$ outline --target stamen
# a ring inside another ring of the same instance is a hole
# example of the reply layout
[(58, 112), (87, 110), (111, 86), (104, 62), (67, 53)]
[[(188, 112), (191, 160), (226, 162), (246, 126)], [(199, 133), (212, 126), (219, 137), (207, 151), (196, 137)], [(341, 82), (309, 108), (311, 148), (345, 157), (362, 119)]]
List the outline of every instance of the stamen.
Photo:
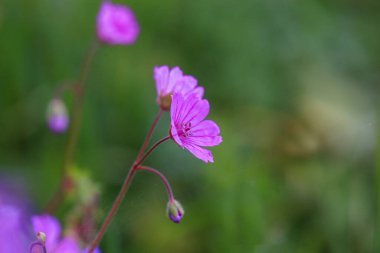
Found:
[(191, 122), (186, 122), (188, 123), (183, 123), (182, 126), (182, 133), (184, 136), (185, 137), (193, 136), (192, 135), (191, 126), (192, 126)]

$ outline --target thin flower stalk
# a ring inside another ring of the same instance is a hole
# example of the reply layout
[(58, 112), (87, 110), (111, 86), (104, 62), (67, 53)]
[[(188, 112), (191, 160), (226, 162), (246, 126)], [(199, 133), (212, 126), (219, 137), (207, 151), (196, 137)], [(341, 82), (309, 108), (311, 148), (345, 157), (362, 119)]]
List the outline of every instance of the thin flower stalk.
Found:
[[(138, 168), (153, 151), (161, 144), (170, 139), (170, 135), (158, 141), (139, 158), (136, 159), (136, 160), (130, 169), (118, 194), (111, 208), (104, 221), (95, 238), (91, 244), (90, 244), (88, 253), (92, 253), (101, 241), (108, 227), (120, 206), (125, 196), (134, 177), (136, 172), (138, 171)], [(153, 132), (156, 120), (153, 122), (153, 126), (149, 132)], [(150, 138), (146, 138), (148, 142)]]
[(161, 117), (163, 113), (163, 109), (162, 111), (161, 107), (153, 123), (150, 128), (148, 133), (143, 143), (142, 147), (141, 147), (137, 157), (140, 158), (146, 148), (149, 143), (151, 137), (155, 128)]
[(79, 81), (73, 86), (74, 92), (74, 100), (73, 111), (71, 119), (71, 123), (69, 129), (68, 135), (68, 139), (65, 147), (64, 156), (62, 167), (62, 172), (61, 180), (59, 188), (47, 205), (46, 210), (48, 213), (52, 213), (56, 210), (63, 199), (66, 191), (67, 185), (71, 184), (70, 183), (70, 179), (68, 175), (68, 170), (72, 163), (75, 152), (76, 147), (78, 140), (82, 117), (83, 111), (83, 105), (85, 92), (86, 82), (91, 65), (95, 54), (98, 47), (98, 42), (94, 42), (89, 49), (85, 57), (80, 73)]
[(159, 171), (153, 168), (146, 166), (141, 166), (137, 167), (137, 170), (141, 170), (146, 171), (152, 173), (156, 175), (160, 178), (164, 185), (167, 191), (168, 195), (169, 201), (173, 201), (175, 200), (173, 192), (169, 182), (165, 176)]
[[(47, 253), (47, 251), (45, 245), (43, 245), (40, 241), (36, 241), (34, 242), (30, 245), (29, 252), (30, 253), (40, 252)], [(35, 248), (39, 248), (41, 250), (42, 248), (42, 251), (35, 251)]]

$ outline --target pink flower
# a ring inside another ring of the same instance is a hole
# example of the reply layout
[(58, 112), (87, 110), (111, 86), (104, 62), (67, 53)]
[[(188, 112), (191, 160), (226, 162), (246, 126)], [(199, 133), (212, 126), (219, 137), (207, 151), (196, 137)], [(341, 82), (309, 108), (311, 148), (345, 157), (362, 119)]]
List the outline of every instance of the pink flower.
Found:
[[(32, 222), (35, 234), (39, 232), (43, 232), (46, 236), (46, 246), (47, 252), (52, 253), (86, 253), (88, 249), (81, 250), (77, 240), (72, 237), (68, 236), (61, 238), (61, 227), (59, 221), (55, 218), (49, 215), (40, 215), (32, 217)], [(94, 252), (97, 253), (101, 253), (97, 248)]]
[(213, 154), (208, 150), (201, 147), (204, 146), (214, 146), (218, 145), (222, 142), (222, 138), (220, 135), (220, 130), (218, 126), (214, 121), (208, 120), (204, 120), (209, 112), (209, 102), (205, 99), (201, 99), (194, 93), (186, 97), (185, 97), (180, 93), (174, 93), (170, 112), (171, 114), (171, 126), (170, 133), (173, 140), (180, 146), (190, 151), (193, 155), (207, 163), (209, 162), (213, 162)]
[(48, 106), (47, 116), (48, 126), (51, 131), (58, 134), (60, 133), (64, 133), (67, 129), (69, 125), (69, 118), (66, 107), (62, 100), (60, 99), (55, 98), (50, 101), (50, 102)]
[(126, 45), (134, 43), (137, 38), (140, 29), (134, 14), (131, 9), (127, 7), (122, 5), (114, 4), (110, 1), (103, 1), (99, 12), (97, 18), (97, 35), (100, 41), (109, 44), (121, 44)]
[(167, 111), (171, 109), (170, 108), (172, 98), (171, 97), (173, 93), (180, 93), (184, 96), (187, 96), (193, 93), (197, 94), (197, 97), (201, 98), (204, 93), (203, 87), (197, 86), (197, 80), (193, 77), (188, 75), (184, 75), (179, 67), (175, 67), (170, 70), (168, 66), (154, 67), (154, 77), (156, 82), (157, 96), (157, 102), (162, 109)]

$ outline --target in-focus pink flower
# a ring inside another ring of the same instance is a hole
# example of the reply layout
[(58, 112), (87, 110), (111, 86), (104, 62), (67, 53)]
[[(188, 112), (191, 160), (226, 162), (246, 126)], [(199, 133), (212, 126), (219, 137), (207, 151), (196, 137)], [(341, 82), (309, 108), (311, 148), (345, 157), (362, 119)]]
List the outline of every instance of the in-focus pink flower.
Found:
[(204, 120), (209, 112), (209, 102), (205, 99), (199, 98), (196, 94), (192, 94), (186, 97), (179, 93), (174, 93), (170, 112), (171, 114), (171, 126), (170, 133), (173, 140), (180, 146), (190, 151), (193, 155), (207, 163), (209, 162), (213, 162), (213, 154), (208, 150), (201, 147), (203, 147), (219, 145), (222, 141), (222, 137), (220, 135), (220, 130), (218, 126), (214, 121), (208, 120)]
[(99, 12), (97, 18), (97, 35), (99, 40), (104, 43), (109, 44), (119, 44), (126, 45), (134, 43), (138, 36), (140, 29), (138, 23), (132, 10), (124, 5), (114, 4), (110, 1), (105, 0), (102, 4)]
[(195, 93), (199, 98), (203, 97), (204, 91), (203, 87), (197, 86), (197, 80), (193, 77), (188, 75), (184, 75), (182, 71), (179, 67), (175, 67), (170, 70), (168, 66), (154, 67), (154, 77), (156, 82), (157, 96), (157, 102), (163, 110), (169, 111), (171, 103), (172, 98), (172, 94), (179, 93), (186, 97), (187, 96), (193, 93)]

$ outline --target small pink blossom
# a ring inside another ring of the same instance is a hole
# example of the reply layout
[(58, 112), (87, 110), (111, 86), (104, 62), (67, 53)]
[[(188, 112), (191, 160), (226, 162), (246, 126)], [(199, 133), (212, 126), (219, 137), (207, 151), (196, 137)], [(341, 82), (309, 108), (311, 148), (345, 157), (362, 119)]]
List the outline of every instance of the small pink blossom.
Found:
[(99, 40), (107, 44), (119, 44), (126, 45), (134, 43), (138, 36), (140, 28), (133, 12), (131, 9), (125, 6), (117, 4), (114, 4), (110, 1), (105, 0), (102, 4), (99, 12), (97, 18), (97, 35)]
[(51, 131), (58, 134), (63, 133), (68, 129), (69, 123), (69, 118), (68, 113), (66, 107), (64, 103), (61, 99), (53, 98), (50, 102), (48, 106), (47, 115), (48, 126)]
[(214, 146), (218, 145), (222, 142), (222, 138), (220, 135), (220, 130), (218, 126), (214, 121), (208, 120), (204, 120), (208, 114), (210, 109), (209, 102), (205, 99), (199, 98), (196, 94), (192, 94), (186, 97), (179, 93), (174, 93), (170, 112), (171, 114), (171, 126), (170, 133), (173, 140), (180, 146), (190, 151), (193, 155), (207, 163), (210, 162), (214, 162), (212, 152), (201, 147), (204, 146)]
[[(47, 252), (52, 253), (85, 253), (89, 250), (81, 250), (79, 244), (75, 238), (68, 236), (61, 238), (61, 227), (59, 221), (55, 218), (49, 215), (39, 215), (32, 217), (32, 222), (35, 234), (42, 232), (46, 235), (46, 246)], [(94, 252), (97, 253), (101, 253), (97, 248)]]
[(197, 80), (193, 77), (188, 75), (184, 75), (182, 71), (179, 67), (175, 67), (170, 70), (168, 66), (154, 67), (154, 78), (156, 82), (157, 96), (157, 102), (162, 109), (168, 111), (170, 110), (171, 101), (171, 97), (173, 93), (180, 93), (184, 96), (187, 96), (193, 93), (197, 94), (197, 97), (201, 98), (204, 93), (203, 87), (197, 86)]

